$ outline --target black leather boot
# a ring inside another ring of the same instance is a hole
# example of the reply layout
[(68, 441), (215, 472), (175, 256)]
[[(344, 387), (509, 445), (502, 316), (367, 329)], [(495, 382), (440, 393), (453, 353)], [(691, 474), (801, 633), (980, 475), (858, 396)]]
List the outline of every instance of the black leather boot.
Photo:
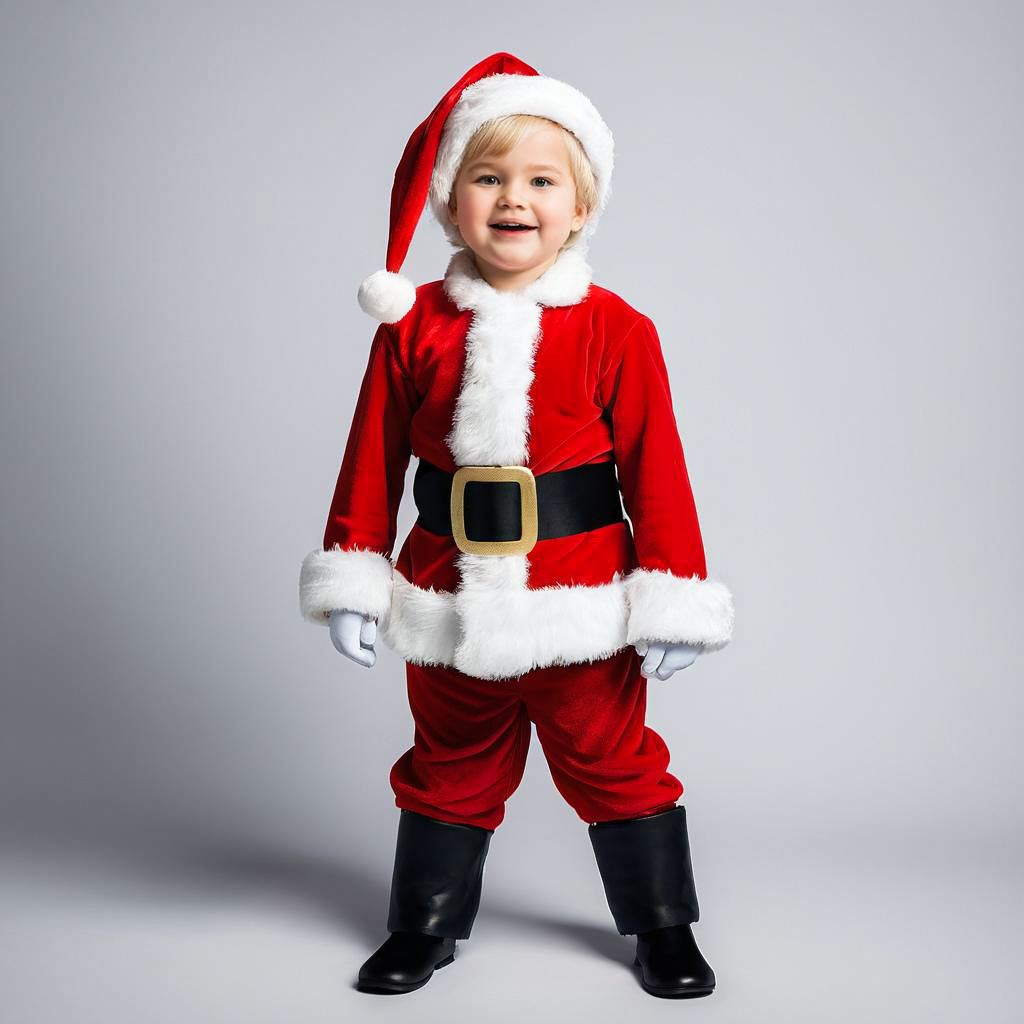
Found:
[(357, 987), (361, 991), (390, 994), (414, 991), (427, 983), (436, 969), (453, 962), (457, 939), (468, 938), (479, 907), (484, 864), (492, 831), (481, 827), (450, 823), (402, 809), (399, 824), (387, 927), (391, 935), (360, 968)]
[(591, 824), (589, 832), (610, 908), (619, 934), (638, 936), (634, 964), (641, 968), (641, 984), (649, 994), (672, 998), (685, 998), (711, 994), (716, 984), (714, 973), (699, 951), (689, 926), (699, 920), (699, 909), (694, 886), (684, 806), (678, 806), (660, 813), (631, 819)]

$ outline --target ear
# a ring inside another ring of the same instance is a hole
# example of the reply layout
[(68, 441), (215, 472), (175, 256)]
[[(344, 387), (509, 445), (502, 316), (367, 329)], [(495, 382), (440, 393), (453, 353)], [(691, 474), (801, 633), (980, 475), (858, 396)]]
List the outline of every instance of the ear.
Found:
[(572, 231), (580, 231), (589, 217), (589, 211), (585, 205), (578, 203), (576, 207), (576, 214), (572, 222)]

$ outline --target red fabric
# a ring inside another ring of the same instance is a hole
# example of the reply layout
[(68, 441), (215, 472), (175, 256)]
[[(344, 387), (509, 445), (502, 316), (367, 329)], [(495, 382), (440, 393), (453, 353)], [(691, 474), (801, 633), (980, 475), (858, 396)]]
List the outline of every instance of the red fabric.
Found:
[(323, 548), (329, 549), (336, 543), (346, 550), (357, 546), (390, 555), (397, 532), (397, 515), (404, 488), (404, 478), (410, 459), (409, 434), (413, 412), (419, 401), (414, 385), (403, 374), (395, 359), (389, 328), (380, 324), (374, 336), (356, 405), (329, 517)]
[(643, 816), (671, 808), (684, 791), (682, 783), (668, 771), (669, 751), (661, 737), (645, 724), (647, 684), (636, 651), (629, 647), (610, 658), (588, 663), (535, 669), (514, 680), (483, 681), (446, 667), (407, 665), (407, 691), (415, 726), (413, 746), (401, 756), (390, 771), (396, 806), (445, 821), (496, 829), (504, 819), (506, 803), (523, 778), (533, 722), (555, 786), (579, 817), (589, 823)]
[[(544, 309), (530, 392), (529, 468), (537, 474), (615, 459), (626, 511), (631, 521), (576, 536), (539, 541), (529, 555), (531, 589), (559, 584), (602, 584), (637, 567), (666, 570), (677, 576), (706, 578), (705, 556), (659, 337), (652, 322), (610, 291), (592, 284), (586, 297), (576, 305)], [(436, 281), (418, 288), (415, 308), (397, 324), (379, 326), (373, 341), (324, 534), (324, 549), (365, 547), (391, 558), (396, 542), (397, 515), (411, 454), (452, 472), (457, 468), (444, 439), (450, 432), (465, 363), (466, 337), (473, 313), (457, 309)], [(396, 569), (415, 585), (448, 592), (456, 590), (458, 549), (452, 538), (434, 536), (414, 525), (396, 558)]]

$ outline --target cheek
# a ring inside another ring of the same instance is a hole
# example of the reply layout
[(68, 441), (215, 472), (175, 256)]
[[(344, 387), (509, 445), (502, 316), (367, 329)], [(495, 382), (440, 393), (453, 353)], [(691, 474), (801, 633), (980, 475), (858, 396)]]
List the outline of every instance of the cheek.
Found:
[(461, 207), (470, 220), (477, 221), (485, 217), (489, 209), (489, 205), (478, 191), (467, 191)]
[(568, 197), (551, 194), (538, 201), (537, 208), (539, 213), (548, 221), (559, 225), (570, 222), (574, 214), (574, 208)]

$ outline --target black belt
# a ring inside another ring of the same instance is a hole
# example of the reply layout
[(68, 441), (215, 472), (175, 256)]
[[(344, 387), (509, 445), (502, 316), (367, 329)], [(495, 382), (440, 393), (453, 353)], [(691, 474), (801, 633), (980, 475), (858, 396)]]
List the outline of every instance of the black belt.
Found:
[(417, 524), (431, 533), (454, 537), (460, 550), (481, 554), (509, 554), (529, 551), (538, 540), (557, 538), (586, 532), (624, 520), (614, 460), (534, 476), (528, 468), (515, 466), (460, 467), (454, 475), (420, 458), (413, 484), (414, 499), (419, 513)]

